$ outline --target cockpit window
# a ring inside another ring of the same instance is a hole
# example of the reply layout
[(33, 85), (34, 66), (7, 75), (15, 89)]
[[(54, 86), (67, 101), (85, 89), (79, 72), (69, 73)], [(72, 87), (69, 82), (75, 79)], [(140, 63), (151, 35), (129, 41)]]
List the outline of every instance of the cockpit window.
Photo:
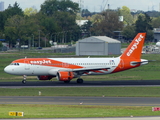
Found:
[(9, 65), (14, 65), (19, 66), (19, 63), (12, 63)]

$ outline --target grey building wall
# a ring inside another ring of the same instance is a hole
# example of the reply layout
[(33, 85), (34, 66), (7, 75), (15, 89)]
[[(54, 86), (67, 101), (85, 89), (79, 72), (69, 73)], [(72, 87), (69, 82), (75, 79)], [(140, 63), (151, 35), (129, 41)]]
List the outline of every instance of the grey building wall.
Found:
[(108, 55), (116, 55), (121, 54), (121, 44), (117, 43), (108, 43)]
[(105, 53), (105, 46), (104, 42), (79, 42), (78, 45), (78, 49), (77, 54), (80, 55), (104, 55)]
[(154, 31), (154, 42), (156, 42), (160, 41), (160, 28), (154, 28), (153, 33)]
[[(101, 55), (117, 54), (120, 54), (121, 48), (121, 44), (118, 40), (118, 43), (114, 41), (113, 43), (110, 41), (108, 42), (104, 40), (98, 39), (93, 37), (89, 37), (89, 38), (84, 39), (77, 42), (76, 47), (76, 55)], [(107, 40), (107, 37), (106, 38)]]

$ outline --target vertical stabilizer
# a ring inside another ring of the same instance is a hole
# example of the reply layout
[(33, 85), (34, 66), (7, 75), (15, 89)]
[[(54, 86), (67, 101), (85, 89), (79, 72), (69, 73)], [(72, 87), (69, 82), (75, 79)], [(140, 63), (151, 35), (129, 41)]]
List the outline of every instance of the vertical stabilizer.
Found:
[(131, 58), (136, 59), (140, 59), (141, 57), (143, 46), (146, 35), (146, 33), (138, 33), (136, 37), (135, 37), (131, 43), (124, 52), (121, 56), (121, 59), (133, 59)]

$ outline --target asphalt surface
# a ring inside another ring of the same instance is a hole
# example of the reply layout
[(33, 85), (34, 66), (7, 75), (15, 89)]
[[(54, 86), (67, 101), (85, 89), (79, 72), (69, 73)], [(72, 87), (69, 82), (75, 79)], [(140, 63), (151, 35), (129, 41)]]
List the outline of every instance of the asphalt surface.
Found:
[[(0, 96), (0, 104), (53, 104), (76, 105), (80, 104), (87, 105), (100, 105), (119, 106), (160, 106), (160, 97), (114, 97), (104, 97), (106, 96), (99, 97), (56, 97), (36, 96), (25, 96), (27, 97), (21, 96)], [(137, 80), (127, 81), (128, 80), (124, 81), (86, 81), (82, 84), (77, 84), (76, 81), (72, 81), (71, 83), (67, 84), (57, 81), (39, 81), (33, 82), (29, 81), (25, 84), (22, 84), (20, 80), (20, 82), (0, 82), (0, 88), (13, 88), (34, 87), (80, 87), (101, 87), (99, 86), (105, 87), (103, 86), (109, 87), (113, 87), (118, 86), (116, 87), (133, 86), (143, 86), (141, 87), (150, 86), (159, 86), (160, 84), (160, 80)]]
[(160, 106), (160, 97), (156, 98), (148, 97), (57, 97), (35, 96), (0, 96), (0, 104), (46, 104), (63, 105), (99, 105), (116, 106)]
[(86, 87), (107, 86), (111, 87), (114, 86), (145, 86), (143, 87), (148, 86), (160, 86), (160, 80), (125, 80), (109, 81), (84, 81), (84, 83), (82, 84), (77, 84), (75, 80), (74, 80), (69, 83), (65, 83), (60, 81), (33, 81), (35, 82), (31, 81), (27, 81), (27, 82), (28, 83), (24, 84), (23, 85), (21, 81), (17, 82), (0, 82), (0, 87), (11, 87), (18, 86), (22, 87), (29, 86), (29, 87), (34, 86), (39, 87), (44, 86), (42, 87), (55, 86), (53, 87), (59, 86), (57, 87), (62, 86), (66, 86), (64, 87), (71, 86), (75, 87), (79, 86), (81, 87), (88, 86)]

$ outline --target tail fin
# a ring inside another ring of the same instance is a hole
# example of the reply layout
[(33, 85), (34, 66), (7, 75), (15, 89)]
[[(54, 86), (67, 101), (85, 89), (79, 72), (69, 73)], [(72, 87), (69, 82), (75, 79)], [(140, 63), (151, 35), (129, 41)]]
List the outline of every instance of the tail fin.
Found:
[(140, 59), (141, 58), (142, 50), (144, 42), (146, 35), (146, 33), (138, 33), (137, 35), (130, 44), (121, 56), (121, 59), (131, 59), (129, 58)]

